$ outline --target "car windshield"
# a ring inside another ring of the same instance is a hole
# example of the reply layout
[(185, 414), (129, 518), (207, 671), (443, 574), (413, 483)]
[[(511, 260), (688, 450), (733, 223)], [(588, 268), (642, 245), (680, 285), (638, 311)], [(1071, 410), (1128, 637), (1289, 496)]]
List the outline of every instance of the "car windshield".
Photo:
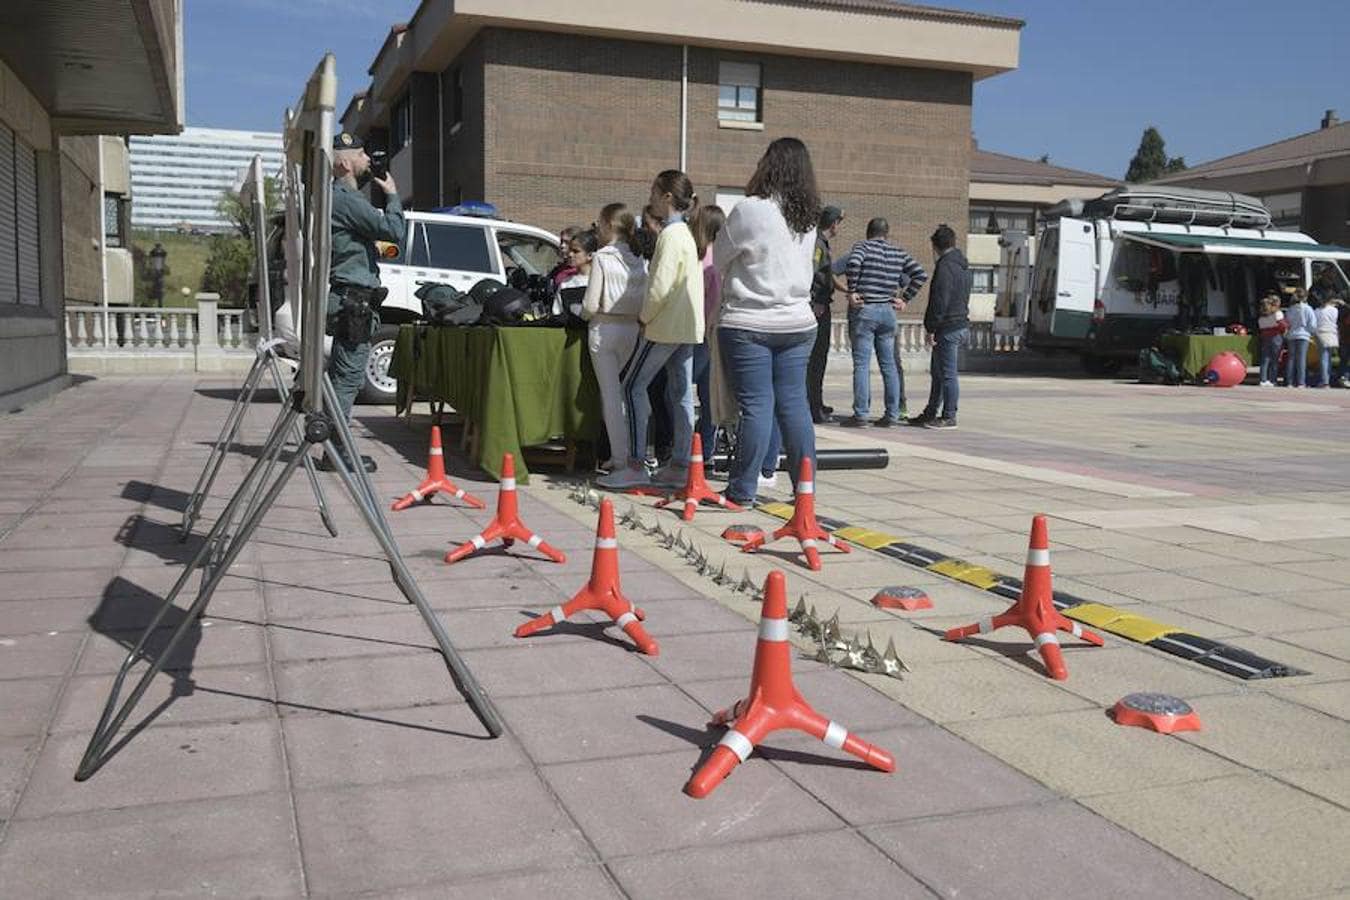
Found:
[(551, 241), (528, 235), (499, 232), (497, 238), (504, 264), (507, 269), (519, 268), (531, 275), (540, 275), (549, 273), (562, 258), (557, 247)]

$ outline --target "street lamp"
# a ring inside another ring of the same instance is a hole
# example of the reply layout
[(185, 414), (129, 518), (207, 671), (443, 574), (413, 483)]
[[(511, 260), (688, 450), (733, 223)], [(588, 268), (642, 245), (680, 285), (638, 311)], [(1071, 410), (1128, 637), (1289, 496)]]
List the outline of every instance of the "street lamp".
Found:
[(167, 270), (165, 262), (168, 252), (163, 248), (161, 243), (157, 242), (149, 252), (149, 268), (152, 281), (152, 292), (158, 306), (162, 308), (163, 304), (164, 278)]

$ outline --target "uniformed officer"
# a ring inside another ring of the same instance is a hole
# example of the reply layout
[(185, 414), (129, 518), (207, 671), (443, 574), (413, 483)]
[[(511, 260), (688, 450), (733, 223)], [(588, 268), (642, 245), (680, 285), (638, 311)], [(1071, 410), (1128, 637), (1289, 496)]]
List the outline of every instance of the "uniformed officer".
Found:
[[(359, 192), (359, 180), (369, 172), (371, 161), (358, 137), (344, 132), (334, 137), (330, 290), (327, 309), (327, 333), (334, 338), (327, 369), (341, 408), (332, 412), (350, 419), (351, 407), (365, 379), (372, 338), (379, 324), (378, 308), (387, 291), (380, 286), (376, 240), (402, 244), (406, 226), (395, 182), (391, 175), (371, 179), (386, 195), (386, 209), (381, 213)], [(367, 471), (375, 471), (374, 460), (363, 455), (362, 462)], [(324, 459), (327, 468), (331, 468), (331, 461)]]

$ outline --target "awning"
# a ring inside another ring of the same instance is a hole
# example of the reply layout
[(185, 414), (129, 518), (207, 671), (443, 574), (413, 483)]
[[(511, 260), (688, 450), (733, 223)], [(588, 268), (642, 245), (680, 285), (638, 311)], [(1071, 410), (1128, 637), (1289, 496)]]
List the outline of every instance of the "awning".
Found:
[(1145, 244), (1175, 251), (1222, 255), (1342, 260), (1350, 261), (1350, 248), (1307, 242), (1243, 238), (1214, 235), (1121, 231), (1121, 236)]

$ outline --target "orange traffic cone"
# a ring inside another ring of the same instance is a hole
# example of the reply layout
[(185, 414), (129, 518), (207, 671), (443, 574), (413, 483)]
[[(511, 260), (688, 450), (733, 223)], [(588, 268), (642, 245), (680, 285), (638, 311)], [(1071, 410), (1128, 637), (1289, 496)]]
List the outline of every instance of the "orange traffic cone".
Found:
[(430, 433), (430, 445), (427, 469), (427, 476), (418, 487), (394, 503), (390, 509), (399, 511), (426, 500), (438, 492), (446, 492), (478, 509), (485, 509), (485, 504), (479, 499), (461, 489), (447, 477), (445, 469), (441, 433), (439, 425), (432, 425)]
[(565, 563), (565, 554), (547, 544), (537, 535), (524, 526), (519, 517), (513, 454), (505, 453), (503, 457), (497, 512), (492, 522), (477, 536), (445, 555), (445, 562), (453, 563), (484, 547), (494, 540), (501, 539), (504, 545), (509, 547), (517, 540), (524, 541), (558, 563)]
[(1021, 593), (1017, 602), (1004, 613), (968, 626), (947, 630), (944, 640), (954, 641), (971, 635), (988, 633), (1008, 625), (1019, 625), (1031, 635), (1051, 677), (1056, 680), (1065, 680), (1068, 676), (1055, 631), (1065, 631), (1096, 646), (1103, 646), (1105, 641), (1100, 636), (1063, 616), (1053, 605), (1052, 574), (1049, 559), (1048, 530), (1045, 515), (1035, 515), (1033, 520)]
[(850, 553), (850, 548), (818, 525), (814, 512), (814, 489), (812, 461), (804, 457), (801, 462), (800, 475), (797, 484), (793, 516), (785, 525), (775, 531), (770, 539), (763, 534), (752, 536), (741, 548), (742, 552), (752, 552), (770, 541), (775, 541), (786, 536), (793, 536), (798, 539), (804, 551), (809, 568), (815, 572), (822, 569), (821, 559), (817, 547), (820, 540), (845, 553)]
[(529, 636), (563, 621), (580, 610), (586, 609), (602, 611), (617, 623), (633, 640), (641, 652), (653, 656), (659, 653), (657, 642), (650, 637), (641, 623), (646, 614), (624, 597), (621, 590), (618, 566), (618, 547), (615, 531), (612, 501), (605, 499), (601, 501), (591, 573), (588, 583), (567, 602), (532, 620), (521, 624), (514, 633), (517, 638)]
[(684, 792), (695, 798), (705, 798), (771, 732), (783, 729), (794, 729), (806, 732), (830, 746), (852, 754), (875, 768), (888, 773), (895, 771), (895, 760), (889, 752), (851, 734), (842, 726), (819, 715), (801, 697), (792, 681), (788, 615), (784, 574), (776, 569), (766, 578), (759, 633), (749, 694), (731, 708), (717, 713), (710, 724), (730, 726), (711, 755), (684, 787)]
[(741, 507), (712, 490), (706, 482), (701, 436), (695, 432), (692, 441), (692, 447), (686, 484), (672, 497), (668, 497), (657, 503), (656, 508), (663, 508), (674, 502), (683, 502), (682, 521), (693, 521), (695, 511), (699, 503), (705, 501), (733, 511), (743, 511)]

